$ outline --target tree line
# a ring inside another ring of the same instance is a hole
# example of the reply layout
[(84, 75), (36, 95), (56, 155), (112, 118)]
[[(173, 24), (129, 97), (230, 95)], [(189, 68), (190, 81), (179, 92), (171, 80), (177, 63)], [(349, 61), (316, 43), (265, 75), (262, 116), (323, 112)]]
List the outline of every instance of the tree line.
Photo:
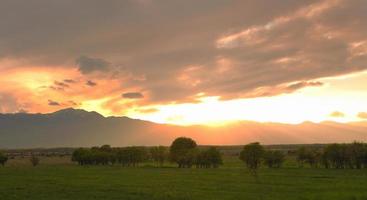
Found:
[[(143, 162), (152, 161), (158, 166), (163, 166), (165, 162), (169, 162), (176, 163), (179, 168), (190, 168), (194, 166), (198, 168), (216, 168), (223, 164), (222, 156), (216, 147), (202, 148), (198, 148), (196, 142), (190, 138), (180, 137), (173, 141), (170, 147), (159, 146), (153, 147), (141, 147), (137, 146), (125, 147), (112, 147), (109, 145), (104, 145), (100, 147), (84, 148), (80, 148), (75, 150), (72, 155), (72, 161), (76, 162), (80, 165), (113, 165), (118, 164), (122, 166), (129, 167), (137, 166)], [(342, 169), (346, 168), (355, 169), (367, 168), (367, 144), (360, 142), (356, 142), (349, 144), (329, 144), (322, 148), (301, 147), (295, 151), (295, 159), (300, 167), (307, 165), (311, 167), (317, 167)], [(247, 168), (254, 172), (263, 165), (272, 168), (278, 168), (282, 166), (285, 160), (286, 155), (291, 158), (292, 154), (287, 155), (284, 151), (267, 150), (259, 143), (251, 143), (244, 146), (239, 155), (239, 159), (242, 160)], [(0, 165), (4, 166), (8, 160), (8, 156), (4, 153), (0, 152)], [(29, 160), (34, 167), (40, 162), (38, 157), (32, 155)]]
[(367, 144), (359, 142), (355, 142), (350, 144), (333, 144), (327, 145), (324, 149), (320, 150), (307, 148), (303, 147), (297, 150), (297, 160), (300, 166), (307, 164), (312, 167), (317, 167), (332, 168), (341, 169), (345, 168), (356, 169), (367, 168)]
[(136, 146), (128, 147), (112, 147), (109, 145), (104, 145), (100, 147), (84, 148), (80, 148), (74, 151), (72, 155), (72, 161), (76, 162), (80, 165), (113, 165), (118, 164), (127, 167), (133, 167), (138, 165), (143, 162), (152, 161), (161, 166), (168, 161), (176, 163), (179, 168), (190, 168), (193, 166), (200, 168), (215, 168), (222, 164), (222, 157), (219, 151), (214, 147), (202, 150), (197, 148), (196, 142), (190, 138), (180, 137), (173, 141), (172, 145), (168, 148), (163, 146), (151, 147), (134, 147)]
[[(355, 142), (350, 144), (330, 144), (321, 149), (301, 147), (296, 151), (296, 159), (300, 167), (307, 165), (311, 167), (318, 167), (342, 169), (346, 168), (357, 169), (367, 168), (367, 144), (359, 142)], [(285, 154), (281, 151), (267, 150), (259, 143), (251, 143), (243, 147), (239, 157), (245, 164), (248, 169), (255, 173), (258, 168), (263, 164), (270, 168), (280, 168), (285, 160)]]

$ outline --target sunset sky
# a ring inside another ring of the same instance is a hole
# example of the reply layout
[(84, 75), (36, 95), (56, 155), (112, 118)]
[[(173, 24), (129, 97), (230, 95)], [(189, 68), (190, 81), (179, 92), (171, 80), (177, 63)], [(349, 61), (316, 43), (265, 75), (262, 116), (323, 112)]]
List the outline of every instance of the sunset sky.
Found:
[(0, 0), (0, 113), (26, 112), (31, 113), (47, 113), (70, 107), (99, 112), (105, 116), (125, 116), (157, 122), (184, 125), (200, 124), (219, 125), (238, 120), (290, 123), (331, 121), (346, 122), (367, 120), (367, 39), (367, 0), (258, 0), (254, 1), (240, 0), (106, 0), (34, 0), (30, 1), (10, 0)]

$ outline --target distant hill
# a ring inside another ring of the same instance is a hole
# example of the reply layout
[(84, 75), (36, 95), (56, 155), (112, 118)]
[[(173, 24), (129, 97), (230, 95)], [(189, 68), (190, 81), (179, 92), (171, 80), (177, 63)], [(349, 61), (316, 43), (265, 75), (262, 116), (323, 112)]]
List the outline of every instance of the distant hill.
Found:
[(229, 145), (244, 144), (251, 142), (258, 141), (265, 144), (292, 144), (315, 143), (350, 142), (355, 140), (360, 141), (367, 141), (367, 122), (362, 122), (345, 124), (332, 122), (315, 123), (307, 122), (298, 125), (294, 125), (275, 123), (263, 123), (243, 121), (220, 127), (194, 126), (185, 127), (170, 125), (160, 124), (124, 117), (104, 117), (96, 112), (88, 112), (83, 110), (70, 108), (47, 114), (29, 114), (25, 113), (7, 114), (0, 114), (0, 148), (22, 148), (45, 147), (73, 147), (109, 144), (116, 146), (139, 145), (169, 145), (173, 139), (179, 136), (185, 136), (194, 138), (198, 143), (203, 144)]

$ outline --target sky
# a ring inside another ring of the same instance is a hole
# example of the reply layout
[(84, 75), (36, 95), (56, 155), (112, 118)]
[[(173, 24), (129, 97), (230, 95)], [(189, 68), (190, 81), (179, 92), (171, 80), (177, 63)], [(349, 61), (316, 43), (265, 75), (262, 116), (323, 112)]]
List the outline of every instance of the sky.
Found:
[(99, 112), (105, 116), (125, 116), (162, 123), (185, 125), (199, 124), (220, 125), (239, 120), (291, 123), (331, 121), (344, 122), (367, 120), (367, 1), (363, 0), (255, 0), (127, 0), (123, 1), (113, 0), (35, 0), (31, 1), (11, 0), (0, 0), (0, 113), (26, 112), (31, 113), (47, 113), (70, 107)]

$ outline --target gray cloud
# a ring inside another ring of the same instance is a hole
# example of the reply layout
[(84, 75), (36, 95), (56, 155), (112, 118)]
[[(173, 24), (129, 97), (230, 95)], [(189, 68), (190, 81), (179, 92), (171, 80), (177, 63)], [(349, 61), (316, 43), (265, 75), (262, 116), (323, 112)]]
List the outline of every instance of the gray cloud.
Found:
[(110, 66), (110, 63), (102, 59), (98, 58), (93, 58), (85, 56), (82, 56), (78, 58), (77, 57), (76, 62), (77, 64), (79, 68), (78, 68), (81, 73), (86, 74), (97, 71), (108, 71)]
[[(66, 0), (62, 1), (36, 0), (29, 2), (14, 0), (2, 0), (0, 10), (0, 27), (8, 27), (0, 30), (0, 57), (19, 58), (33, 64), (39, 64), (43, 66), (73, 66), (75, 57), (82, 55), (93, 55), (93, 57), (81, 56), (76, 61), (80, 72), (87, 76), (95, 72), (106, 74), (111, 71), (111, 66), (123, 66), (124, 72), (114, 76), (124, 82), (122, 87), (139, 88), (149, 94), (145, 99), (150, 102), (185, 101), (193, 100), (196, 93), (204, 92), (208, 95), (222, 96), (223, 99), (247, 97), (270, 94), (262, 89), (276, 87), (279, 93), (271, 93), (272, 96), (283, 92), (287, 93), (306, 87), (319, 85), (309, 84), (315, 79), (351, 73), (367, 69), (367, 54), (363, 53), (367, 39), (367, 1), (359, 0), (342, 0), (334, 5), (333, 0), (321, 1), (316, 0), (252, 1), (191, 0), (155, 1), (145, 4), (140, 1), (130, 1)], [(229, 42), (218, 45), (219, 40), (231, 35), (238, 36)], [(136, 80), (136, 76), (144, 76), (144, 80)], [(126, 74), (134, 75), (127, 79)], [(322, 9), (312, 9), (317, 6)]]
[(133, 99), (139, 99), (144, 98), (143, 94), (138, 92), (130, 92), (122, 94), (123, 99), (124, 98)]

